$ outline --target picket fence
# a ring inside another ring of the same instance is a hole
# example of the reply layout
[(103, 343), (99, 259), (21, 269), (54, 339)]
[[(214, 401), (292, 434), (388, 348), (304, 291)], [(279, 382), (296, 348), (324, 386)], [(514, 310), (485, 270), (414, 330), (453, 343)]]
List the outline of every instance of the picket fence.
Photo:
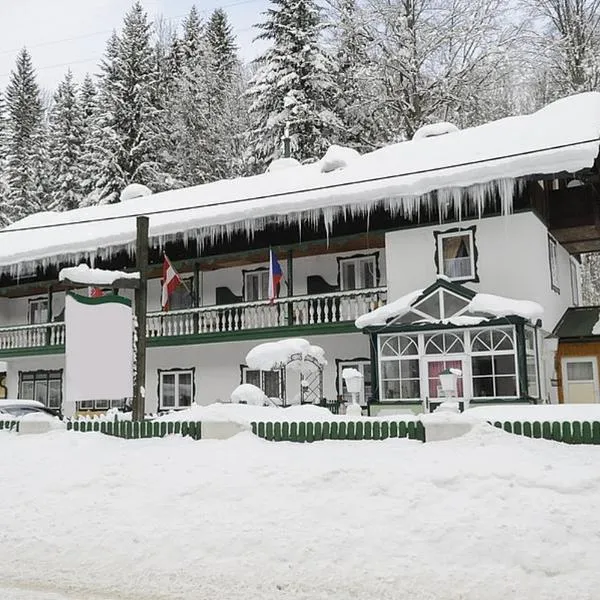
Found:
[(82, 432), (99, 432), (108, 435), (129, 439), (136, 439), (158, 437), (163, 437), (167, 435), (180, 435), (184, 437), (191, 437), (194, 439), (201, 439), (201, 422), (186, 422), (130, 421), (70, 420), (66, 422), (67, 430)]
[(406, 438), (425, 442), (425, 433), (423, 425), (420, 421), (328, 421), (323, 422), (252, 422), (252, 432), (260, 438), (272, 441), (311, 442), (325, 440), (380, 440), (390, 438)]
[(524, 421), (494, 421), (492, 424), (496, 427), (502, 429), (507, 432), (532, 438), (537, 438), (562, 442), (572, 444), (577, 444), (596, 445), (600, 444), (600, 421), (584, 421), (546, 422), (534, 421), (530, 422)]

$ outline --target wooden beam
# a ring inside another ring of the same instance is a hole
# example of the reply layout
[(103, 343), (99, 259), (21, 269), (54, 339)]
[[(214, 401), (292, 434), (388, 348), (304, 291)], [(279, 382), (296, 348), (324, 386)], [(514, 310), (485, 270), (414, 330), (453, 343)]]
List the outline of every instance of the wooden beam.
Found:
[(136, 224), (137, 229), (136, 246), (136, 266), (140, 275), (138, 288), (135, 293), (135, 310), (137, 322), (136, 367), (133, 400), (133, 420), (140, 421), (144, 420), (146, 391), (145, 387), (146, 355), (146, 333), (147, 299), (148, 253), (149, 248), (148, 239), (149, 218), (144, 216), (137, 217)]

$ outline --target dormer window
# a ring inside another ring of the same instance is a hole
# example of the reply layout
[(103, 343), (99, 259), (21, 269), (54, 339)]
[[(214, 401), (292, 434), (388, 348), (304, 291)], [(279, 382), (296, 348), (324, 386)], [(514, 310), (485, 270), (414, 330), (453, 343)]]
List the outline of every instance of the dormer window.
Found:
[(448, 232), (436, 232), (437, 248), (437, 255), (438, 275), (444, 276), (453, 281), (470, 281), (477, 280), (476, 268), (474, 234), (474, 228), (460, 230), (456, 230)]
[(376, 287), (377, 283), (377, 259), (376, 255), (364, 255), (344, 258), (338, 258), (339, 266), (339, 277), (341, 290), (344, 291), (360, 289), (366, 289)]

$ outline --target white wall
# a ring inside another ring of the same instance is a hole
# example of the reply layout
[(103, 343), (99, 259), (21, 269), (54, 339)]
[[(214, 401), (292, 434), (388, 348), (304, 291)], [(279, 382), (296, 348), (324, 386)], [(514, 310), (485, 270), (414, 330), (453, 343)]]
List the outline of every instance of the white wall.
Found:
[(560, 294), (551, 289), (547, 228), (532, 212), (526, 212), (503, 217), (494, 217), (456, 223), (401, 230), (386, 234), (386, 256), (388, 279), (388, 302), (414, 290), (427, 287), (435, 281), (437, 275), (434, 257), (436, 250), (434, 232), (476, 225), (475, 240), (478, 252), (477, 269), (480, 283), (466, 283), (465, 286), (478, 292), (484, 292), (519, 299), (536, 301), (544, 307), (543, 328), (550, 332), (571, 302), (569, 253), (559, 245), (558, 250), (559, 283)]

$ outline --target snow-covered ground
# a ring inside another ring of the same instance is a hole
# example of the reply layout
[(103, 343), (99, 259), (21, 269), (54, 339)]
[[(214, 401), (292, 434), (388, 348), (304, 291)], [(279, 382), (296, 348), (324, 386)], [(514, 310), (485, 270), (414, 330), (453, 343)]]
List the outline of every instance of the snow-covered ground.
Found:
[(466, 436), (452, 441), (426, 444), (401, 440), (371, 442), (269, 443), (245, 433), (227, 441), (195, 441), (179, 437), (130, 441), (89, 433), (54, 432), (36, 436), (0, 435), (0, 452), (3, 457), (0, 517), (0, 594), (3, 599), (190, 599), (200, 598), (280, 600), (420, 599), (467, 600), (522, 599), (595, 600), (600, 578), (597, 564), (600, 553), (600, 448), (568, 445), (513, 436), (483, 425)]

